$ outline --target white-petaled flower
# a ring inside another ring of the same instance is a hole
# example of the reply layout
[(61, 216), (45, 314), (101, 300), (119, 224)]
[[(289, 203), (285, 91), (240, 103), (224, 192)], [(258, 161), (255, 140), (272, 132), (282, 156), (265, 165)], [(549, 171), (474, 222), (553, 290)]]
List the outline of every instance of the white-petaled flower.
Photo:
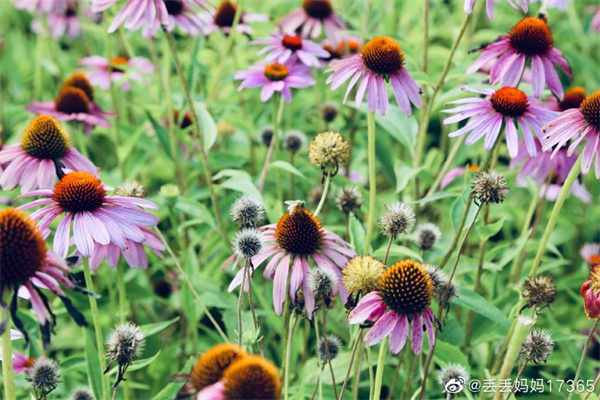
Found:
[(441, 236), (441, 231), (435, 224), (431, 223), (426, 223), (418, 226), (414, 233), (414, 240), (417, 245), (419, 249), (424, 251), (432, 249), (437, 242)]
[(243, 195), (237, 199), (231, 208), (230, 213), (233, 222), (238, 225), (240, 229), (249, 228), (253, 228), (263, 223), (265, 211), (263, 202), (259, 197), (251, 195)]
[(409, 233), (415, 225), (415, 213), (413, 209), (405, 203), (400, 201), (394, 203), (385, 205), (386, 211), (383, 213), (378, 222), (382, 229), (382, 233), (390, 236), (395, 240), (399, 234)]
[(243, 259), (250, 259), (258, 254), (261, 250), (263, 246), (263, 240), (262, 233), (253, 228), (245, 228), (237, 233), (233, 241), (233, 252), (239, 257)]

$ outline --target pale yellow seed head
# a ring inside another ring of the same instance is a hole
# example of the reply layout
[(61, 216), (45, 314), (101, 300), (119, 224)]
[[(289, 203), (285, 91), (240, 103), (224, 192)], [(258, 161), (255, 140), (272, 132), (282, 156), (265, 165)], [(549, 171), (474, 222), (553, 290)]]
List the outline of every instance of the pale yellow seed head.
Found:
[(362, 294), (363, 296), (372, 291), (377, 290), (377, 287), (380, 276), (384, 273), (385, 267), (382, 262), (368, 255), (364, 256), (359, 255), (350, 260), (343, 271), (343, 282), (348, 291), (352, 295)]

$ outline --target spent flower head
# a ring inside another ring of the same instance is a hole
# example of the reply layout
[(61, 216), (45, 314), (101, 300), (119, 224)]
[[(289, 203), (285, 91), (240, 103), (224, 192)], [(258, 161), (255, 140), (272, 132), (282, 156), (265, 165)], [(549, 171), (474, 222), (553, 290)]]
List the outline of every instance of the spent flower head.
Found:
[(109, 365), (115, 362), (119, 364), (119, 366), (125, 366), (125, 368), (141, 355), (141, 352), (145, 343), (145, 339), (138, 326), (131, 322), (129, 322), (117, 326), (110, 334), (106, 343), (107, 349), (107, 353), (109, 360)]
[(302, 131), (296, 130), (291, 130), (286, 133), (283, 139), (283, 148), (290, 152), (290, 153), (294, 154), (298, 151), (305, 146), (306, 140), (306, 135)]
[(324, 303), (322, 304), (328, 305), (335, 294), (339, 279), (331, 269), (319, 268), (315, 268), (311, 273), (309, 277), (309, 283), (310, 287), (314, 293), (317, 304)]
[(552, 352), (554, 347), (554, 342), (552, 341), (550, 332), (543, 330), (532, 329), (523, 342), (520, 353), (525, 356), (526, 360), (538, 364), (542, 362), (546, 362), (547, 359)]
[(350, 294), (357, 297), (360, 294), (365, 295), (377, 289), (379, 280), (385, 269), (384, 263), (368, 255), (357, 255), (348, 262), (345, 268), (342, 272), (344, 285)]
[(434, 224), (430, 223), (426, 223), (418, 226), (414, 233), (414, 240), (417, 245), (419, 249), (424, 251), (432, 249), (439, 239), (441, 235), (441, 230)]
[(93, 392), (87, 387), (79, 387), (72, 392), (70, 397), (69, 400), (95, 400), (95, 398)]
[(263, 238), (261, 233), (257, 230), (253, 228), (245, 228), (237, 233), (233, 241), (233, 252), (239, 257), (243, 259), (250, 259), (255, 256), (261, 251), (263, 244)]
[(341, 212), (348, 215), (356, 210), (360, 209), (362, 205), (362, 194), (356, 186), (345, 186), (340, 192), (335, 199), (336, 204)]
[(526, 279), (523, 284), (523, 296), (528, 302), (526, 306), (531, 307), (535, 306), (542, 307), (545, 305), (549, 305), (554, 301), (556, 293), (556, 287), (552, 279), (543, 275), (537, 275), (535, 276), (531, 276)]
[[(326, 337), (322, 337), (318, 342), (317, 347), (317, 353), (319, 357), (323, 363), (328, 362), (329, 359), (334, 360), (338, 355), (342, 347), (342, 342), (337, 336), (333, 335), (327, 335)], [(327, 354), (329, 351), (329, 356)]]
[(338, 115), (340, 110), (337, 104), (333, 102), (325, 102), (319, 106), (319, 111), (323, 120), (327, 123), (329, 123), (333, 121), (337, 116)]
[(233, 223), (237, 224), (240, 229), (249, 228), (253, 228), (263, 223), (265, 211), (264, 204), (260, 198), (256, 196), (246, 194), (238, 198), (232, 206), (230, 211), (230, 215)]
[(58, 363), (56, 361), (43, 357), (39, 357), (34, 363), (30, 371), (27, 379), (32, 385), (37, 399), (45, 399), (46, 395), (52, 392), (57, 386), (59, 382), (60, 374)]
[(382, 229), (382, 233), (390, 236), (394, 239), (396, 239), (398, 235), (410, 232), (414, 226), (415, 222), (415, 212), (410, 206), (403, 202), (398, 201), (394, 203), (385, 205), (386, 210), (380, 217), (378, 222)]
[(438, 302), (442, 302), (445, 293), (447, 292), (446, 304), (450, 304), (453, 298), (456, 297), (457, 291), (454, 281), (450, 282), (448, 276), (437, 266), (426, 264), (425, 269), (429, 275), (433, 284), (433, 296)]
[(444, 388), (443, 393), (458, 393), (462, 390), (458, 390), (468, 383), (470, 379), (470, 375), (464, 366), (460, 364), (456, 363), (457, 364), (448, 364), (438, 372), (438, 381), (443, 388)]
[(142, 198), (147, 197), (148, 193), (145, 186), (137, 181), (131, 181), (127, 180), (115, 189), (114, 194), (117, 196)]
[(308, 150), (309, 159), (312, 164), (322, 169), (323, 173), (332, 176), (336, 175), (340, 165), (344, 166), (349, 157), (350, 151), (350, 146), (343, 138), (339, 132), (328, 131), (320, 133), (310, 142)]
[(473, 181), (471, 186), (471, 190), (474, 197), (480, 204), (489, 203), (499, 203), (503, 202), (506, 193), (508, 189), (507, 186), (507, 181), (505, 177), (493, 170), (486, 170), (478, 172)]

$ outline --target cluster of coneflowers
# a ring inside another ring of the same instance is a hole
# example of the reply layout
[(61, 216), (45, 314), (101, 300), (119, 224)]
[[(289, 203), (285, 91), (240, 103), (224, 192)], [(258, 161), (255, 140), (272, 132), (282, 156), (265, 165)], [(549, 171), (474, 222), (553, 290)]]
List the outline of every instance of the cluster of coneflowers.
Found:
[[(413, 231), (418, 213), (408, 202), (393, 202), (378, 216), (375, 113), (385, 116), (396, 105), (407, 116), (422, 108), (414, 168), (421, 168), (434, 101), (448, 74), (447, 67), (433, 91), (419, 86), (412, 73), (414, 64), (395, 39), (383, 35), (364, 42), (348, 34), (348, 27), (329, 0), (303, 0), (302, 6), (279, 20), (272, 36), (251, 40), (262, 60), (233, 76), (241, 89), (260, 88), (260, 101), (273, 101), (273, 125), (261, 136), (268, 148), (258, 179), (258, 193), (264, 193), (273, 163), (279, 161), (281, 146), (289, 151), (291, 163), (305, 141), (301, 132), (280, 133), (284, 103), (292, 103), (292, 89), (308, 89), (327, 73), (326, 83), (335, 91), (347, 83), (343, 103), (352, 95), (358, 110), (366, 99), (369, 202), (361, 239), (350, 228), (364, 206), (359, 186), (345, 186), (334, 200), (346, 223), (345, 236), (325, 228), (323, 214), (335, 177), (343, 172), (348, 178), (352, 146), (343, 133), (327, 129), (317, 134), (308, 146), (308, 161), (320, 170), (321, 181), (313, 203), (294, 197), (293, 186), (287, 201), (277, 175), (277, 203), (288, 207), (281, 215), (264, 225), (265, 206), (260, 195), (244, 195), (235, 201), (229, 216), (238, 229), (232, 241), (232, 254), (221, 267), (238, 269), (229, 286), (229, 293), (239, 288), (236, 341), (220, 344), (203, 353), (189, 373), (187, 390), (201, 399), (290, 398), (291, 347), (299, 324), (305, 324), (309, 333), (301, 336), (307, 345), (314, 330), (318, 374), (311, 395), (322, 397), (325, 368), (329, 370), (333, 397), (342, 400), (350, 381), (359, 389), (363, 362), (371, 363), (369, 347), (380, 344), (375, 375), (369, 390), (373, 400), (381, 397), (388, 350), (398, 357), (389, 396), (410, 398), (425, 339), (428, 349), (421, 375), (420, 399), (425, 398), (438, 334), (449, 318), (450, 305), (460, 294), (454, 278), (475, 224), (490, 227), (489, 210), (509, 193), (506, 178), (496, 171), (504, 139), (512, 167), (519, 167), (519, 183), (530, 177), (541, 187), (533, 205), (546, 200), (555, 203), (527, 279), (519, 286), (518, 314), (498, 353), (498, 365), (491, 373), (501, 379), (509, 379), (517, 362), (517, 382), (529, 363), (545, 362), (555, 346), (548, 331), (532, 327), (556, 296), (553, 280), (537, 271), (566, 197), (571, 193), (588, 203), (592, 198), (580, 178), (592, 169), (600, 180), (600, 90), (588, 95), (582, 86), (564, 91), (560, 74), (571, 79), (571, 67), (555, 44), (543, 3), (541, 15), (519, 19), (505, 36), (476, 50), (480, 55), (465, 73), (480, 73), (486, 87), (463, 89), (473, 96), (452, 100), (443, 123), (453, 126), (448, 137), (464, 137), (467, 147), (483, 140), (486, 156), (481, 164), (441, 171), (437, 182), (424, 197), (417, 175), (412, 200), (427, 200), (436, 190), (451, 187), (453, 180), (467, 173), (471, 189), (449, 246), (439, 265), (429, 264), (442, 234), (438, 225), (424, 221)], [(10, 340), (23, 338), (27, 346), (30, 336), (17, 312), (18, 297), (28, 299), (38, 320), (44, 349), (48, 349), (56, 320), (48, 295), (55, 294), (78, 325), (88, 325), (81, 311), (74, 306), (65, 289), (88, 294), (99, 366), (104, 373), (100, 394), (107, 399), (110, 368), (115, 363), (114, 399), (129, 365), (140, 356), (145, 339), (138, 326), (130, 323), (117, 326), (104, 344), (92, 274), (104, 262), (117, 270), (121, 320), (128, 315), (121, 265), (147, 269), (147, 248), (160, 258), (166, 249), (175, 258), (158, 229), (158, 217), (145, 209), (158, 209), (138, 182), (123, 182), (116, 190), (104, 183), (101, 169), (86, 156), (87, 147), (77, 128), (89, 136), (96, 127), (115, 129), (115, 145), (119, 146), (118, 108), (107, 114), (98, 105), (93, 85), (104, 91), (129, 90), (137, 82), (145, 82), (158, 66), (143, 57), (109, 55), (113, 57), (88, 56), (79, 62), (86, 72), (76, 72), (63, 82), (53, 101), (31, 103), (26, 109), (35, 114), (15, 144), (0, 147), (0, 184), (4, 190), (19, 189), (26, 204), (0, 210), (1, 305), (8, 315), (2, 324), (4, 360), (18, 372), (28, 372), (36, 399), (45, 398), (61, 382), (57, 362), (43, 357), (34, 360), (10, 350)], [(249, 23), (268, 21), (265, 15), (246, 13), (230, 0), (214, 5), (204, 0), (91, 0), (90, 12), (109, 17), (107, 32), (138, 29), (146, 40), (164, 33), (190, 110), (170, 110), (164, 124), (169, 131), (190, 128), (201, 163), (219, 235), (229, 244), (209, 163), (210, 150), (174, 43), (174, 29), (188, 36), (209, 35), (219, 30), (231, 39), (237, 33), (253, 35)], [(15, 0), (16, 6), (40, 13), (39, 34), (49, 25), (54, 37), (79, 35), (80, 4), (77, 0)], [(274, 314), (283, 318), (281, 370), (265, 358), (261, 332), (272, 329), (255, 310), (252, 287), (269, 285), (260, 276), (271, 282)], [(587, 350), (600, 320), (600, 244), (584, 246), (581, 254), (591, 266), (589, 278), (580, 289), (586, 315), (594, 320), (574, 380), (579, 378)], [(347, 311), (351, 350), (345, 376), (336, 376), (333, 363), (344, 345), (331, 331), (328, 320), (339, 317), (338, 301)], [(446, 391), (450, 382), (469, 382), (466, 366), (440, 364), (439, 382)], [(417, 251), (408, 258), (395, 254), (393, 247), (412, 234)], [(449, 66), (472, 13), (475, 0), (465, 0), (465, 23), (447, 60)], [(408, 345), (414, 356), (402, 389), (397, 385)], [(377, 223), (388, 244), (380, 254), (372, 250)], [(521, 280), (524, 254), (519, 252), (510, 271), (515, 283)], [(337, 116), (339, 106), (327, 104), (320, 109), (326, 126)], [(474, 294), (481, 290), (483, 258), (474, 276)], [(465, 346), (470, 346), (474, 314), (468, 313)], [(205, 307), (185, 272), (174, 260), (201, 307)], [(244, 292), (252, 318), (252, 329), (244, 321)], [(82, 265), (86, 288), (70, 272)], [(508, 3), (526, 13), (531, 4), (523, 0)], [(163, 190), (164, 197), (177, 198), (179, 186)], [(492, 20), (495, 0), (486, 0), (487, 15)], [(213, 325), (227, 342), (217, 321), (207, 312)], [(524, 230), (526, 240), (535, 234), (536, 222), (530, 232)], [(4, 370), (4, 381), (11, 382), (10, 368)], [(92, 398), (83, 388), (77, 398)], [(388, 85), (396, 99), (390, 106)], [(479, 244), (484, 257), (487, 238)], [(7, 398), (15, 395), (7, 384)], [(598, 15), (591, 24), (598, 28)]]

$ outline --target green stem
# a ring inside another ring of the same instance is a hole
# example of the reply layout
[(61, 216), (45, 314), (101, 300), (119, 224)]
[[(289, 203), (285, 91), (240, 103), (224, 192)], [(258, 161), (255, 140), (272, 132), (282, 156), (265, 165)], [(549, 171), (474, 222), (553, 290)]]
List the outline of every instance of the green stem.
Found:
[[(544, 201), (540, 197), (541, 188), (537, 188), (537, 189), (533, 195), (531, 202), (529, 206), (521, 229), (519, 239), (522, 239), (529, 235), (528, 231), (531, 224), (531, 220), (539, 202)], [(523, 253), (526, 243), (524, 242), (523, 247), (515, 257), (512, 264), (510, 269), (509, 282), (514, 283), (518, 282), (520, 278), (522, 270), (522, 263), (521, 257)]]
[[(33, 89), (33, 99), (40, 100), (42, 83), (42, 67), (43, 47), (44, 47), (42, 42), (44, 38), (42, 34), (36, 34), (35, 55), (35, 63)], [(47, 22), (41, 16), (43, 25)]]
[(430, 0), (424, 0), (424, 31), (423, 54), (423, 71), (427, 74), (428, 66), (428, 54), (429, 32), (429, 20)]
[(375, 145), (375, 113), (368, 111), (367, 116), (368, 142), (368, 158), (369, 180), (369, 208), (367, 224), (367, 229), (364, 252), (366, 254), (369, 252), (374, 229), (375, 219), (376, 193), (376, 166), (375, 164), (376, 160)]
[(569, 193), (581, 170), (582, 156), (579, 156), (575, 164), (572, 168), (567, 177), (555, 203), (545, 230), (539, 245), (536, 256), (530, 270), (529, 276), (533, 276), (535, 275), (540, 264), (551, 234), (553, 231), (563, 205)]
[(124, 268), (121, 262), (119, 262), (116, 267), (117, 271), (118, 290), (119, 302), (119, 313), (121, 323), (123, 323), (127, 320), (128, 312), (128, 305), (126, 297), (126, 289), (124, 275)]
[(407, 380), (407, 382), (406, 387), (407, 385), (405, 396), (405, 400), (409, 400), (410, 398), (410, 393), (412, 384), (416, 370), (417, 367), (419, 363), (420, 355), (420, 354), (414, 356), (410, 374)]
[[(276, 148), (279, 146), (278, 128), (281, 122), (284, 104), (284, 100), (282, 96), (276, 94), (273, 98), (273, 102), (275, 107), (273, 113), (273, 132), (271, 140), (264, 163), (259, 180), (258, 187), (259, 192), (262, 193), (264, 189), (265, 184), (270, 163)], [(276, 100), (279, 96), (279, 102)], [(279, 202), (282, 203), (282, 197)]]
[(291, 351), (293, 339), (293, 333), (296, 325), (297, 319), (295, 316), (291, 316), (291, 318), (289, 318), (288, 327), (286, 346), (285, 365), (286, 365), (284, 377), (284, 394), (286, 400), (288, 397), (289, 382), (291, 357)]
[(6, 323), (5, 330), (2, 335), (2, 362), (3, 382), (5, 389), (5, 398), (8, 400), (16, 400), (12, 355), (11, 324), (11, 317), (8, 308), (4, 308), (4, 312), (6, 313)]
[(288, 396), (289, 374), (288, 374), (290, 358), (288, 353), (291, 351), (291, 347), (289, 345), (290, 340), (289, 336), (290, 326), (290, 305), (291, 299), (289, 295), (289, 291), (290, 281), (289, 276), (286, 282), (286, 296), (284, 304), (284, 344), (283, 342), (284, 349), (282, 374), (284, 378), (284, 400), (288, 400)]
[(209, 190), (213, 211), (217, 220), (219, 234), (225, 243), (229, 243), (228, 235), (222, 217), (219, 204), (212, 181), (212, 175), (207, 154), (196, 111), (181, 63), (179, 59), (172, 33), (163, 28), (163, 30), (167, 39), (174, 63), (178, 74), (180, 78), (186, 101), (190, 109), (190, 114), (192, 118), (193, 130), (199, 149), (205, 177), (206, 184)]
[(332, 359), (331, 354), (329, 348), (329, 344), (327, 336), (327, 320), (326, 318), (327, 308), (324, 304), (322, 308), (323, 318), (323, 337), (324, 345), (326, 352), (327, 362), (329, 365), (334, 393), (335, 398), (338, 397), (336, 380), (332, 364)]
[(382, 383), (383, 379), (383, 373), (385, 365), (385, 359), (389, 337), (385, 337), (381, 343), (378, 358), (377, 364), (377, 368), (375, 380), (375, 384), (373, 394), (373, 400), (380, 400)]
[(323, 189), (323, 192), (319, 203), (314, 213), (315, 218), (319, 214), (325, 202), (325, 200), (327, 196), (330, 184), (331, 178), (329, 173), (325, 173), (325, 181)]
[[(579, 379), (585, 358), (586, 358), (589, 345), (593, 338), (593, 336), (597, 328), (598, 324), (600, 320), (597, 318), (594, 323), (589, 333), (586, 341), (582, 351), (582, 354), (573, 382), (577, 383)], [(575, 392), (576, 391), (572, 391), (569, 395), (568, 400), (572, 399)]]
[(343, 398), (349, 379), (352, 367), (359, 343), (361, 341), (363, 330), (363, 328), (359, 328), (359, 330), (352, 349), (351, 356), (346, 374), (340, 393), (338, 400), (343, 400)]
[(449, 169), (460, 148), (461, 148), (465, 138), (465, 135), (458, 138), (455, 142), (442, 167), (442, 168), (436, 177), (432, 185), (424, 197), (426, 198), (432, 196), (436, 191), (438, 189), (443, 178)]
[[(100, 323), (100, 320), (96, 297), (92, 296), (87, 296), (89, 301), (94, 328), (95, 336), (101, 371), (106, 371), (106, 364), (104, 350), (103, 336)], [(92, 278), (88, 259), (83, 258), (83, 269), (86, 288), (91, 292), (95, 292), (94, 284)], [(109, 384), (107, 374), (102, 374), (102, 385), (103, 399), (108, 399), (109, 393)]]
[[(369, 373), (369, 399), (373, 400), (374, 387), (373, 366), (371, 359), (371, 347), (366, 345), (365, 350)], [(359, 383), (361, 382), (357, 382), (357, 386)]]

